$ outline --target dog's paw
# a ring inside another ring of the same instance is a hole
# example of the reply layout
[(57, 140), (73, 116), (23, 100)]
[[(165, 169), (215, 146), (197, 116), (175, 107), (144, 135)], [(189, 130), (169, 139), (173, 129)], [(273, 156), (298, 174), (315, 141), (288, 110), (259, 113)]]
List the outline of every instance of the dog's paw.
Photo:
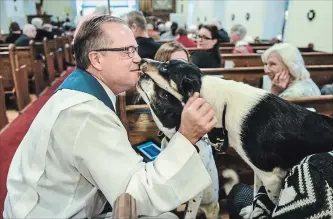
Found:
[(239, 216), (240, 216), (244, 219), (250, 219), (253, 209), (253, 207), (254, 206), (251, 205), (247, 206), (241, 209)]

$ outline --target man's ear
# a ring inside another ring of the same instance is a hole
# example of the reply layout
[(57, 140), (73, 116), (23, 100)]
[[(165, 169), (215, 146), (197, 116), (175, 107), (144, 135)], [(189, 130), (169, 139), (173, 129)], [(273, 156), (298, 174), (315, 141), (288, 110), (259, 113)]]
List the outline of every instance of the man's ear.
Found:
[(102, 63), (103, 59), (102, 61), (103, 58), (99, 53), (95, 52), (90, 52), (88, 55), (91, 65), (96, 69), (100, 71), (102, 71)]
[(184, 101), (187, 102), (187, 99), (193, 95), (195, 91), (196, 92), (200, 92), (201, 86), (201, 77), (195, 76), (190, 76), (186, 75), (186, 77), (185, 75), (181, 81), (181, 85), (182, 95), (183, 95), (185, 99)]

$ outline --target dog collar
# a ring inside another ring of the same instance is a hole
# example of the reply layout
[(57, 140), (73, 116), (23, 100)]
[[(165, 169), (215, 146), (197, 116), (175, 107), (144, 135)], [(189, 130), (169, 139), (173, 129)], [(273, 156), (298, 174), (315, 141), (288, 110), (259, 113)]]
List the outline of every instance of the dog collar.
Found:
[(222, 117), (222, 128), (214, 128), (209, 132), (207, 134), (208, 137), (203, 137), (202, 139), (212, 146), (215, 150), (224, 154), (226, 153), (229, 145), (228, 132), (226, 128), (225, 121), (225, 120), (227, 105), (225, 104)]
[[(215, 150), (222, 153), (222, 154), (226, 154), (229, 145), (228, 132), (226, 128), (225, 121), (225, 120), (227, 105), (224, 106), (224, 107), (222, 119), (222, 128), (214, 128), (209, 132), (207, 134), (208, 137), (205, 136), (200, 139), (203, 140), (207, 143), (211, 145)], [(166, 138), (169, 143), (170, 139), (166, 136), (165, 136), (163, 132), (159, 131), (158, 134), (158, 135), (161, 139), (164, 137)], [(199, 151), (196, 145), (194, 145), (196, 148), (198, 152), (200, 152)]]

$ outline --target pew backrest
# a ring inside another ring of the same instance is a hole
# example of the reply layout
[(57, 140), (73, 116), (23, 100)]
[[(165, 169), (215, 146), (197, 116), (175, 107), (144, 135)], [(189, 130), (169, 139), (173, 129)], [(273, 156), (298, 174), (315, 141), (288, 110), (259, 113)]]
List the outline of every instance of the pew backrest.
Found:
[[(252, 53), (254, 54), (222, 54), (221, 56), (222, 66), (224, 66), (224, 62), (227, 61), (233, 61), (235, 65), (235, 67), (257, 67), (262, 66), (264, 65), (262, 61), (261, 56), (260, 54), (256, 54)], [(311, 52), (307, 53), (306, 51), (306, 53), (302, 53), (302, 56), (306, 65), (333, 65), (333, 53)]]
[(18, 110), (20, 111), (24, 109), (30, 102), (29, 90), (28, 85), (28, 74), (25, 65), (21, 66), (18, 68), (15, 67), (15, 59), (14, 55), (15, 47), (14, 45), (10, 45), (9, 52), (0, 52), (0, 75), (3, 76), (3, 82), (5, 93), (7, 93), (14, 96), (16, 100)]
[[(232, 80), (245, 83), (255, 87), (262, 88), (262, 78), (264, 74), (264, 67), (243, 67), (241, 68), (211, 68), (201, 69), (203, 74), (212, 75), (223, 75), (225, 80)], [(310, 73), (312, 80), (321, 88), (323, 85), (333, 83), (333, 65), (313, 65), (311, 66), (307, 66), (307, 68)]]
[(2, 82), (2, 77), (0, 74), (0, 132), (8, 123), (8, 118), (6, 114), (5, 96), (4, 90)]
[(3, 78), (3, 85), (5, 90), (10, 90), (14, 89), (14, 85), (15, 59), (15, 46), (13, 45), (14, 46), (10, 46), (9, 50), (0, 52), (0, 74)]
[(332, 117), (333, 115), (333, 95), (321, 95), (323, 96), (315, 97), (310, 97), (292, 98), (288, 98), (287, 100), (295, 104), (302, 106), (306, 108), (314, 108), (316, 111), (317, 112), (324, 115)]
[[(262, 46), (266, 47), (270, 47), (274, 45), (273, 43), (268, 43), (263, 42), (259, 43), (250, 43), (250, 46), (255, 47), (253, 46), (264, 47)], [(236, 45), (232, 43), (220, 43), (219, 46), (222, 47), (233, 47)]]

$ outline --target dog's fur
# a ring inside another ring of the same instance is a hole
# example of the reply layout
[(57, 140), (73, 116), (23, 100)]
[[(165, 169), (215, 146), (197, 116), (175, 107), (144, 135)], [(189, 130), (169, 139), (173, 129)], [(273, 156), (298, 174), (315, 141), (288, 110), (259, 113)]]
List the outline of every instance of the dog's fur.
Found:
[(200, 96), (206, 100), (215, 110), (218, 123), (217, 127), (222, 127), (222, 116), (225, 104), (226, 108), (225, 127), (228, 132), (230, 146), (234, 148), (242, 158), (253, 170), (265, 186), (271, 200), (276, 203), (279, 197), (281, 183), (287, 171), (304, 157), (311, 154), (331, 151), (333, 147), (333, 120), (328, 117), (318, 114), (284, 100), (261, 89), (255, 88), (240, 82), (225, 80), (212, 76), (203, 76), (199, 68), (192, 64), (181, 60), (175, 60), (165, 63), (158, 62), (151, 60), (144, 60), (140, 67), (143, 73), (137, 85), (137, 89), (145, 101), (150, 107), (155, 120), (160, 129), (167, 135), (176, 131), (180, 127), (182, 109), (184, 105), (194, 92), (200, 92)]

